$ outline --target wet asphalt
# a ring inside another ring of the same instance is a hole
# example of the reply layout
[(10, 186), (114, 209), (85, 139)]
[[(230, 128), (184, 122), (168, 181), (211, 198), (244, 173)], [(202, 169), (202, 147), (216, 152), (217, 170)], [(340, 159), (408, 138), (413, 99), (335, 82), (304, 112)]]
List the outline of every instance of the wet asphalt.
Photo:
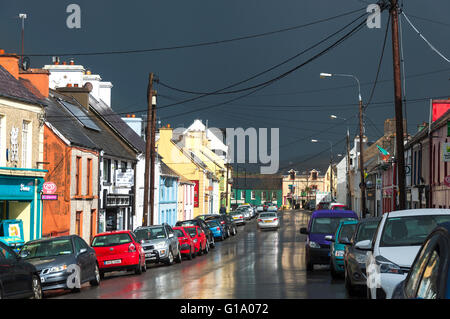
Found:
[(141, 275), (136, 275), (132, 272), (119, 272), (106, 274), (99, 287), (92, 287), (87, 284), (83, 285), (80, 292), (74, 293), (67, 291), (54, 291), (45, 293), (44, 298), (79, 299), (158, 299), (203, 299), (207, 298), (220, 299), (337, 299), (348, 298), (345, 290), (343, 278), (335, 280), (331, 278), (328, 266), (315, 266), (314, 272), (307, 272), (304, 259), (305, 245), (305, 236), (299, 233), (300, 228), (307, 225), (310, 213), (303, 211), (279, 211), (281, 227), (277, 230), (258, 230), (255, 219), (248, 221), (246, 225), (238, 227), (238, 234), (222, 242), (216, 242), (216, 247), (210, 250), (207, 255), (199, 256), (192, 260), (183, 259), (182, 263), (169, 266), (149, 264), (147, 271)]

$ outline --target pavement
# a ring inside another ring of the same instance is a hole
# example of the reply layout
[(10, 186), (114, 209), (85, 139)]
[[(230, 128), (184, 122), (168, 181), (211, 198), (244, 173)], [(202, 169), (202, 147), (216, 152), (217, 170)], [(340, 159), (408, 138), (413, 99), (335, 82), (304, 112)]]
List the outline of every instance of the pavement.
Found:
[(129, 272), (119, 272), (107, 274), (99, 287), (92, 287), (87, 284), (83, 285), (80, 292), (61, 291), (47, 292), (45, 298), (74, 299), (93, 299), (100, 298), (115, 299), (173, 299), (292, 299), (340, 299), (347, 298), (343, 279), (332, 280), (328, 266), (315, 266), (314, 272), (307, 272), (304, 259), (305, 245), (305, 236), (299, 233), (300, 227), (306, 227), (310, 215), (309, 211), (298, 210), (279, 212), (281, 227), (277, 230), (258, 230), (255, 219), (238, 228), (238, 234), (222, 242), (216, 242), (216, 248), (210, 250), (209, 254), (197, 257), (190, 261), (184, 258), (181, 264), (165, 265), (149, 265), (146, 273), (139, 275)]

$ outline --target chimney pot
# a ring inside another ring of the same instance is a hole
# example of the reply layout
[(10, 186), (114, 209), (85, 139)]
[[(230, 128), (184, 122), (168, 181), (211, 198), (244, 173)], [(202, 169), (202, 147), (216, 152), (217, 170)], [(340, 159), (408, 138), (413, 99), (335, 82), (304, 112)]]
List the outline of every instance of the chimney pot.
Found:
[(74, 61), (72, 58), (69, 63), (70, 65), (74, 65)]
[(0, 55), (4, 55), (5, 53), (4, 49), (0, 49)]
[(67, 86), (68, 87), (72, 87), (72, 84), (68, 83)]
[(66, 61), (62, 61), (64, 62), (61, 64), (66, 65), (67, 65), (67, 62)]

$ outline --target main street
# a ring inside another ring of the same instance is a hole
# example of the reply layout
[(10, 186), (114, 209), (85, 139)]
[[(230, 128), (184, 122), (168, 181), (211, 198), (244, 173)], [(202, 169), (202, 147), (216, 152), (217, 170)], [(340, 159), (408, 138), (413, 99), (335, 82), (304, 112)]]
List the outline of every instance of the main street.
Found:
[(308, 223), (309, 213), (305, 211), (280, 211), (281, 226), (278, 231), (267, 230), (258, 231), (255, 220), (250, 221), (244, 226), (239, 227), (238, 234), (222, 242), (216, 242), (216, 249), (211, 249), (209, 254), (197, 257), (191, 261), (183, 259), (182, 264), (164, 265), (150, 265), (145, 273), (140, 276), (124, 272), (107, 274), (99, 287), (82, 286), (81, 291), (77, 293), (59, 291), (46, 293), (45, 297), (58, 298), (118, 298), (122, 299), (131, 298), (196, 299), (209, 298), (238, 299), (247, 298), (251, 299), (266, 298), (270, 299), (299, 298), (347, 298), (343, 280), (332, 280), (327, 266), (317, 266), (313, 272), (307, 273), (304, 260), (305, 236), (299, 233), (299, 228)]

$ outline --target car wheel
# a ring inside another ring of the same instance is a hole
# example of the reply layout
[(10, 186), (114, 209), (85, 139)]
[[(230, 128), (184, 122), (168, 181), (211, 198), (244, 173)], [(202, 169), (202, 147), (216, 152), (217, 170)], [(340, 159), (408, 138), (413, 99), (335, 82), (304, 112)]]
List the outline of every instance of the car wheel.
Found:
[[(31, 299), (42, 299), (42, 289), (40, 280), (39, 276), (35, 275), (33, 275), (32, 280), (32, 287), (33, 297), (32, 295)], [(0, 293), (0, 300), (1, 298), (1, 291)]]
[(168, 266), (169, 265), (172, 265), (174, 260), (173, 254), (170, 248), (169, 249), (169, 255), (166, 262)]
[(314, 270), (314, 266), (311, 262), (310, 260), (306, 259), (306, 267), (307, 271), (312, 271)]
[(142, 274), (142, 272), (141, 259), (139, 256), (139, 260), (137, 265), (135, 269), (135, 274), (140, 275)]
[(178, 248), (178, 254), (176, 260), (177, 263), (181, 263), (182, 262), (182, 258), (180, 250)]
[(208, 254), (209, 252), (209, 248), (210, 246), (208, 242), (207, 242), (205, 246), (204, 253), (204, 254)]
[(212, 239), (210, 242), (210, 248), (215, 248), (215, 241), (214, 237), (210, 238)]
[(227, 230), (227, 238), (229, 238), (231, 236), (229, 228)]
[(102, 281), (105, 277), (105, 273), (101, 271), (100, 272), (100, 278)]
[(147, 264), (145, 260), (145, 256), (144, 259), (144, 265), (142, 267), (142, 272), (146, 272), (147, 270)]
[(330, 264), (330, 272), (332, 279), (336, 279), (338, 278), (338, 274), (335, 269), (333, 261), (331, 259)]
[(345, 283), (345, 287), (347, 292), (349, 296), (354, 296), (355, 294), (355, 290), (351, 283), (350, 278), (348, 276), (348, 272), (346, 269), (344, 274), (345, 278), (344, 279)]
[(100, 279), (100, 274), (99, 269), (97, 263), (95, 266), (94, 274), (95, 278), (94, 279), (90, 281), (90, 285), (93, 286), (98, 286), (100, 283), (101, 277)]

